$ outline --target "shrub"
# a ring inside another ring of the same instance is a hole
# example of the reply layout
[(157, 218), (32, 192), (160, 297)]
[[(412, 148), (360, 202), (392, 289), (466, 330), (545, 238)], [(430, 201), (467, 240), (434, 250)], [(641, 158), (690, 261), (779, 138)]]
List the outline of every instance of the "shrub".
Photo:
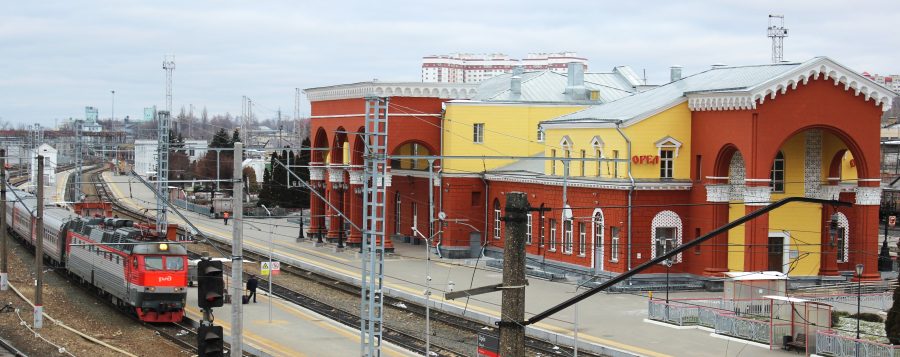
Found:
[(857, 317), (857, 314), (850, 315), (851, 318), (858, 318), (859, 320), (878, 323), (883, 323), (884, 319), (879, 315), (874, 313), (860, 313)]
[(850, 313), (845, 311), (834, 311), (833, 310), (831, 320), (832, 318), (832, 326), (834, 326), (838, 324), (840, 318), (842, 317), (846, 317), (850, 316)]

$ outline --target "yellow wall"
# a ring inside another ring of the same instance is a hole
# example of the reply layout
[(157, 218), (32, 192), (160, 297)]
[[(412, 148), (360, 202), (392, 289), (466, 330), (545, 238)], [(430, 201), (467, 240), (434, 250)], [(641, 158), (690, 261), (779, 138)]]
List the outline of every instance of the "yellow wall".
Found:
[[(675, 179), (690, 179), (691, 159), (691, 115), (686, 102), (622, 129), (632, 142), (632, 156), (650, 155), (656, 156), (660, 153), (655, 143), (667, 135), (682, 143), (675, 161), (673, 175)], [(574, 129), (570, 128), (546, 128), (546, 157), (552, 156), (551, 150), (556, 149), (556, 157), (564, 157), (564, 152), (560, 144), (563, 137), (568, 136), (572, 142), (571, 157), (580, 157), (581, 150), (586, 150), (587, 157), (597, 157), (590, 142), (594, 136), (599, 136), (604, 143), (603, 154), (606, 158), (612, 158), (613, 150), (619, 150), (619, 158), (627, 158), (627, 145), (619, 133), (613, 128)], [(658, 164), (632, 164), (632, 172), (635, 178), (659, 179), (660, 169)], [(596, 177), (597, 163), (589, 163), (585, 171), (587, 177)], [(580, 176), (580, 163), (573, 161), (570, 168), (570, 176)], [(619, 168), (619, 178), (626, 177), (627, 164), (622, 163)], [(556, 175), (563, 175), (562, 162), (556, 161)], [(545, 168), (545, 174), (551, 174), (551, 162), (547, 161)], [(604, 166), (601, 177), (607, 177), (608, 170)]]
[[(742, 224), (730, 230), (728, 234), (728, 269), (732, 271), (744, 271), (745, 226)], [(733, 221), (745, 215), (746, 214), (744, 205), (739, 203), (733, 203), (729, 205), (729, 221)], [(718, 247), (715, 249), (723, 249)]]
[(824, 183), (828, 176), (832, 159), (837, 152), (841, 150), (847, 150), (842, 158), (841, 173), (842, 181), (855, 186), (858, 177), (856, 167), (851, 167), (850, 162), (853, 158), (845, 143), (838, 137), (828, 132), (823, 133), (822, 178)]
[[(541, 153), (544, 149), (544, 143), (537, 141), (537, 127), (540, 122), (581, 110), (585, 106), (561, 105), (539, 105), (523, 103), (512, 104), (470, 103), (446, 103), (443, 137), (444, 156), (460, 155), (489, 156), (531, 156)], [(487, 160), (483, 162), (479, 160), (447, 159), (443, 161), (443, 171), (450, 173), (458, 173), (481, 172), (510, 164), (514, 160)], [(474, 123), (485, 123), (483, 144), (473, 144), (473, 127)]]

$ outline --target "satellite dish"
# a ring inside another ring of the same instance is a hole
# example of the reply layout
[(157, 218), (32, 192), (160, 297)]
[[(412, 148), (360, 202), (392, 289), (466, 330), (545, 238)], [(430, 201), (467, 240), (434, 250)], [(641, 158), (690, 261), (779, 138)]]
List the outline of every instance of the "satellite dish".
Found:
[(445, 212), (442, 211), (438, 213), (438, 219), (441, 220), (446, 220), (447, 216)]

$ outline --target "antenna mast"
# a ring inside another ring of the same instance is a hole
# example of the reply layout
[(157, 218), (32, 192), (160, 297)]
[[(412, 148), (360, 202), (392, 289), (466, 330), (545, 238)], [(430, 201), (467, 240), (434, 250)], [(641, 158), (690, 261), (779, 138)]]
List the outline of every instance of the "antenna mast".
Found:
[(774, 15), (770, 14), (768, 21), (768, 37), (772, 39), (772, 63), (779, 63), (783, 61), (783, 39), (788, 36), (788, 29), (784, 27), (784, 15)]

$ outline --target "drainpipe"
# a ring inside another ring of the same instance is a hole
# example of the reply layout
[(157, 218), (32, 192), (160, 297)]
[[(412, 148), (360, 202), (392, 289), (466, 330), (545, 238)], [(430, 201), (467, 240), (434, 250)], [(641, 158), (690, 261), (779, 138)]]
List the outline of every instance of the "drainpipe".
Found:
[(630, 159), (632, 155), (632, 148), (630, 139), (627, 136), (620, 128), (622, 121), (616, 121), (616, 129), (626, 142), (627, 148), (627, 172), (630, 183), (627, 202), (628, 207), (627, 210), (627, 227), (628, 231), (627, 238), (627, 270), (632, 270), (632, 215), (633, 211), (632, 207), (633, 195), (635, 188), (635, 181), (632, 174), (632, 162)]

